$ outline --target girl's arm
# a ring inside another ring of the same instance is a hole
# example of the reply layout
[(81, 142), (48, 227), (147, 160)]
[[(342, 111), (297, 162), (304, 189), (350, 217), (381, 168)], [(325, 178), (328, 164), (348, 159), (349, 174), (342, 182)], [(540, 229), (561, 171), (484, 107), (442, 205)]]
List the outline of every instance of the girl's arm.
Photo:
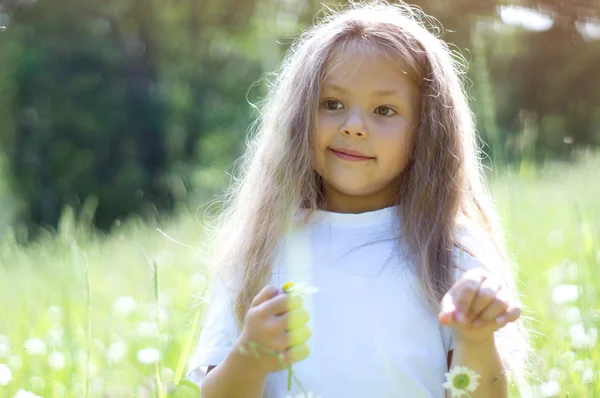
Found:
[[(451, 367), (457, 366), (465, 366), (480, 374), (479, 385), (471, 394), (472, 398), (508, 398), (508, 381), (505, 376), (504, 367), (501, 358), (497, 349), (494, 337), (489, 340), (484, 340), (479, 342), (465, 341), (455, 338)], [(451, 397), (450, 391), (446, 390), (446, 397)]]
[(202, 398), (262, 398), (264, 395), (266, 378), (263, 374), (256, 371), (256, 367), (251, 365), (248, 361), (250, 357), (241, 353), (235, 345), (223, 362), (217, 366), (209, 368), (209, 372), (203, 381), (201, 387), (201, 394)]

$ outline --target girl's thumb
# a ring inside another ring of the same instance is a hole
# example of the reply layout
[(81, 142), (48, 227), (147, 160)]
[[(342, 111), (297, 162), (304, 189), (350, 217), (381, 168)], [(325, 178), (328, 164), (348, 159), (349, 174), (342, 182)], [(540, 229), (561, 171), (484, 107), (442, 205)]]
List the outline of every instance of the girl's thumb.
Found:
[(439, 319), (442, 324), (451, 324), (453, 320), (453, 313), (456, 309), (451, 296), (448, 294), (443, 298), (442, 303), (441, 310), (438, 316)]

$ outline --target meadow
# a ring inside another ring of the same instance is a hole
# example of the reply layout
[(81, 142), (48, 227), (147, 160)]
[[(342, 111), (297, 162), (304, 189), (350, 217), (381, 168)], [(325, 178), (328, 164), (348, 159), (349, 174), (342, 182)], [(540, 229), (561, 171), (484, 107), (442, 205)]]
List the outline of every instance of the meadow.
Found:
[[(35, 242), (23, 247), (10, 230), (3, 235), (0, 246), (0, 397), (198, 397), (200, 391), (185, 378), (186, 362), (195, 344), (205, 308), (203, 294), (208, 286), (202, 217), (203, 209), (193, 212), (182, 211), (167, 220), (132, 219), (116, 224), (110, 233), (100, 234), (90, 228), (91, 215), (84, 209), (80, 214), (66, 208), (56, 231), (50, 231)], [(532, 345), (535, 350), (530, 380), (532, 397), (600, 397), (600, 351), (597, 346), (600, 320), (600, 154), (586, 153), (576, 164), (554, 163), (538, 168), (527, 164), (491, 172), (491, 188), (504, 224), (511, 256), (517, 267), (526, 323), (531, 330)]]

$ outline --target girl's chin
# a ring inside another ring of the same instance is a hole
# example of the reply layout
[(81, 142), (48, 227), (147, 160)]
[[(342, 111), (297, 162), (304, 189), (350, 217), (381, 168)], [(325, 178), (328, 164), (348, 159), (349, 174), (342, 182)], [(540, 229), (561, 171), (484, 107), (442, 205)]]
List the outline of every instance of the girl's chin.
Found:
[(332, 187), (340, 194), (347, 196), (358, 197), (368, 197), (377, 194), (378, 190), (371, 186), (362, 186), (342, 184), (336, 184)]

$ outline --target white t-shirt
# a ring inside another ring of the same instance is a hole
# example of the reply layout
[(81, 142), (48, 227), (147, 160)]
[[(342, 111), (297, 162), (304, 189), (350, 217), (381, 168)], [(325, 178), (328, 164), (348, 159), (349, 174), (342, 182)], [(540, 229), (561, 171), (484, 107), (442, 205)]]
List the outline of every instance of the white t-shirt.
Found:
[[(304, 282), (319, 289), (315, 294), (304, 298), (305, 307), (311, 316), (308, 325), (313, 335), (307, 341), (311, 351), (308, 358), (293, 365), (293, 372), (304, 389), (321, 398), (407, 397), (416, 398), (444, 397), (444, 373), (448, 371), (447, 360), (448, 351), (453, 348), (451, 329), (438, 323), (437, 314), (431, 314), (424, 304), (416, 278), (405, 255), (406, 251), (399, 245), (395, 207), (390, 207), (360, 214), (347, 214), (318, 211), (308, 224), (290, 231), (283, 239), (272, 272), (271, 283), (279, 287), (287, 281)], [(212, 297), (195, 353), (191, 359), (187, 376), (191, 381), (200, 386), (209, 365), (218, 365), (227, 355), (240, 333), (235, 323), (231, 296), (223, 282), (216, 279)], [(287, 392), (287, 369), (267, 376), (266, 393), (268, 398), (296, 397), (302, 390), (295, 382)], [(462, 268), (470, 269), (481, 265), (471, 257), (463, 255), (459, 261)], [(459, 278), (464, 271), (456, 271), (455, 278)]]

